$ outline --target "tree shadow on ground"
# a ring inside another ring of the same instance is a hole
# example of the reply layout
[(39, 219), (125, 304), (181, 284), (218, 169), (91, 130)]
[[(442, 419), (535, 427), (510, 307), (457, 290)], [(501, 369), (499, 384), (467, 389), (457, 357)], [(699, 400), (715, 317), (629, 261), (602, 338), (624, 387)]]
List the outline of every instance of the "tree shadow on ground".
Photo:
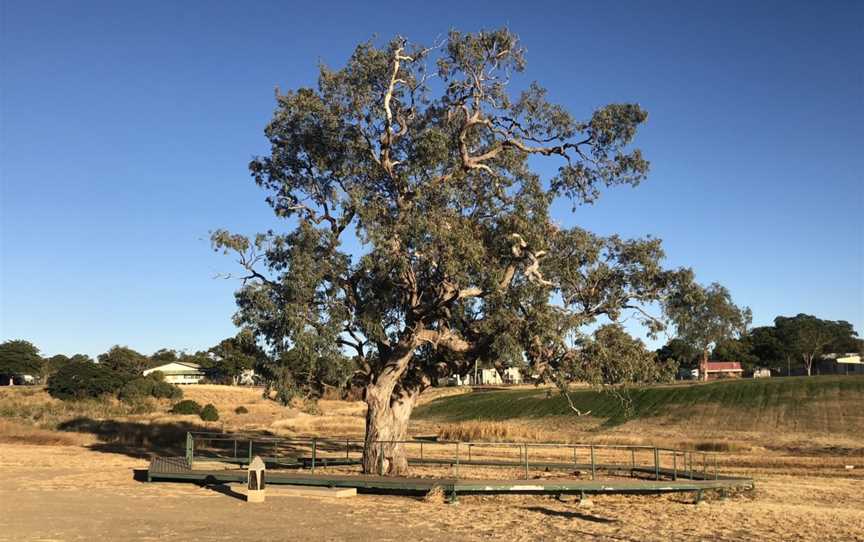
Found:
[(154, 424), (127, 421), (99, 420), (84, 417), (80, 417), (61, 423), (57, 428), (62, 431), (92, 434), (98, 438), (99, 442), (89, 445), (90, 449), (101, 452), (121, 454), (136, 458), (148, 458), (153, 455), (171, 456), (183, 455), (185, 451), (186, 433), (190, 431), (207, 431), (206, 427), (186, 422)]
[[(100, 452), (126, 455), (138, 459), (148, 459), (154, 456), (184, 456), (186, 452), (186, 440), (187, 432), (213, 433), (213, 429), (206, 426), (188, 422), (148, 423), (131, 421), (99, 420), (86, 417), (80, 417), (61, 423), (57, 428), (62, 431), (92, 434), (100, 441), (89, 445), (89, 449)], [(241, 458), (248, 454), (248, 439), (265, 438), (280, 438), (269, 431), (258, 431), (232, 435), (240, 444), (235, 448), (233, 441), (196, 441), (196, 455), (205, 455), (231, 457), (238, 453)], [(270, 455), (272, 450), (285, 457), (298, 457), (310, 455), (311, 447), (308, 442), (285, 439), (279, 441), (277, 450), (272, 443), (256, 443), (252, 453), (256, 455)], [(318, 451), (344, 453), (345, 443), (337, 439), (321, 439), (317, 444)], [(352, 442), (351, 451), (357, 452), (361, 449)]]
[(577, 519), (597, 523), (609, 524), (610, 523), (618, 523), (620, 520), (614, 519), (606, 518), (576, 511), (564, 511), (538, 506), (534, 506), (532, 507), (525, 507), (524, 509), (529, 511), (538, 512), (550, 516), (561, 517), (571, 519)]

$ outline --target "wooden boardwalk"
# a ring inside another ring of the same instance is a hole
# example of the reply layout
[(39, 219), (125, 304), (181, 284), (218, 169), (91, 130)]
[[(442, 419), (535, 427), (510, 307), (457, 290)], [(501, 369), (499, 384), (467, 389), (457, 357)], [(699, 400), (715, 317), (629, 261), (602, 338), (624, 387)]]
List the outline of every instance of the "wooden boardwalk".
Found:
[[(675, 492), (698, 492), (709, 489), (753, 488), (753, 480), (748, 478), (691, 479), (663, 480), (625, 479), (583, 480), (576, 478), (502, 479), (471, 479), (450, 477), (438, 478), (391, 477), (369, 475), (312, 474), (301, 472), (281, 472), (277, 470), (267, 470), (267, 483), (307, 486), (356, 488), (359, 492), (384, 493), (425, 494), (436, 486), (451, 494), (494, 493), (549, 494), (576, 493), (594, 494), (613, 493), (652, 494)], [(154, 457), (148, 470), (148, 481), (189, 481), (201, 483), (215, 483), (246, 482), (247, 472), (241, 469), (214, 469), (202, 470), (190, 468), (185, 457), (162, 458)]]

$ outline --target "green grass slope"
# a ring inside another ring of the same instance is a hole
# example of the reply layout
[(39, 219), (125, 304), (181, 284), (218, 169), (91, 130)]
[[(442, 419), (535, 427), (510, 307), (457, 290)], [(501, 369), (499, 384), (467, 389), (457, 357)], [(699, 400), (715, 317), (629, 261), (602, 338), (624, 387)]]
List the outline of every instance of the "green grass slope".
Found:
[[(806, 419), (819, 418), (820, 405), (830, 405), (832, 411), (848, 412), (858, 417), (864, 416), (864, 376), (822, 376), (813, 377), (731, 380), (700, 384), (649, 387), (631, 390), (634, 418), (668, 415), (682, 417), (708, 409), (733, 413), (753, 413), (782, 410), (786, 419)], [(482, 391), (442, 398), (417, 408), (414, 415), (418, 419), (433, 419), (450, 422), (474, 420), (502, 420), (572, 415), (564, 398), (554, 389), (549, 397), (546, 389)], [(587, 390), (579, 390), (570, 393), (576, 407), (583, 411), (591, 411), (592, 416), (605, 419), (610, 426), (626, 421), (621, 403), (610, 394)]]

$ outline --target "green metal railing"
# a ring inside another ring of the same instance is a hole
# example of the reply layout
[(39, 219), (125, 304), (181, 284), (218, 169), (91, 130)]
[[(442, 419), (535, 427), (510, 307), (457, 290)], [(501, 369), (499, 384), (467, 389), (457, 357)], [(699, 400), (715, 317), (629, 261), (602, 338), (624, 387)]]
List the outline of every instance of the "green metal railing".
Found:
[[(656, 480), (687, 478), (691, 480), (720, 479), (717, 453), (637, 445), (572, 444), (547, 442), (533, 443), (499, 442), (469, 442), (414, 439), (395, 441), (372, 441), (370, 445), (379, 446), (377, 471), (383, 475), (386, 447), (403, 446), (412, 451), (419, 449), (419, 455), (408, 455), (408, 463), (420, 465), (449, 465), (457, 479), (462, 465), (519, 468), (527, 480), (532, 469), (553, 470), (587, 470), (592, 480), (596, 480), (598, 471), (629, 472), (630, 476), (647, 475)], [(321, 467), (358, 465), (365, 451), (366, 441), (349, 437), (282, 437), (216, 433), (188, 432), (186, 440), (186, 459), (190, 467), (197, 461), (214, 461), (247, 464), (258, 454), (269, 466), (288, 468), (310, 468), (312, 472)], [(499, 453), (492, 458), (479, 452), (491, 448), (499, 449)], [(517, 449), (518, 459), (507, 459), (507, 449)], [(586, 458), (585, 463), (579, 460), (580, 451)], [(434, 448), (438, 453), (429, 453)]]

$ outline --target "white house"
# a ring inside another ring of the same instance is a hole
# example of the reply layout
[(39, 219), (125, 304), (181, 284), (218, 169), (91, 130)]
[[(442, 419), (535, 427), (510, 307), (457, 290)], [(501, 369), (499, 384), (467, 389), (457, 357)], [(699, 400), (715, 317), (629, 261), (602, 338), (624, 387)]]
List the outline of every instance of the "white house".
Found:
[(470, 373), (466, 375), (454, 375), (448, 378), (439, 379), (439, 385), (453, 385), (457, 386), (486, 385), (521, 384), (523, 380), (520, 369), (515, 367), (505, 368), (503, 374), (499, 374), (497, 370), (489, 368), (485, 369), (478, 369), (475, 379), (474, 373)]
[(522, 384), (522, 376), (520, 370), (515, 367), (510, 367), (505, 369), (501, 374), (495, 369), (480, 369), (478, 376), (478, 384), (483, 385)]
[(166, 382), (174, 384), (198, 384), (205, 376), (198, 364), (186, 362), (171, 362), (166, 364), (148, 369), (143, 372), (144, 377), (154, 372), (158, 371), (164, 374)]

